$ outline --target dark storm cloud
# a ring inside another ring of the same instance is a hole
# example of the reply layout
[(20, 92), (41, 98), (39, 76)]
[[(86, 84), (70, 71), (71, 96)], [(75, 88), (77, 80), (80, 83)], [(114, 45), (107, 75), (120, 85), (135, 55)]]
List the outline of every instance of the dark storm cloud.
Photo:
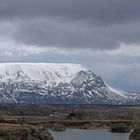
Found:
[(3, 17), (9, 17), (34, 16), (40, 16), (59, 17), (63, 17), (69, 19), (75, 19), (92, 20), (95, 22), (102, 24), (106, 23), (110, 24), (112, 22), (116, 22), (118, 23), (124, 21), (130, 21), (134, 19), (140, 19), (139, 12), (140, 14), (140, 1), (138, 0), (73, 0), (75, 1), (67, 0), (17, 0), (0, 0), (0, 16)]
[(135, 43), (139, 42), (140, 31), (139, 27), (140, 23), (140, 15), (139, 17), (140, 9), (140, 0), (72, 0), (74, 1), (68, 0), (0, 0), (0, 19), (11, 24), (12, 27), (16, 28), (16, 30), (11, 29), (10, 38), (18, 42), (21, 42), (25, 44), (40, 46), (54, 47), (77, 48), (82, 48), (105, 49), (112, 49), (118, 47), (120, 42), (131, 43)]
[(80, 23), (64, 23), (66, 22), (61, 23), (57, 20), (52, 20), (48, 19), (42, 20), (36, 19), (36, 20), (24, 22), (18, 26), (13, 36), (18, 41), (20, 41), (28, 44), (42, 46), (54, 47), (75, 48), (83, 48), (104, 49), (112, 49), (118, 47), (120, 42), (133, 43), (133, 42), (137, 43), (139, 40), (140, 32), (140, 28), (138, 28), (140, 24), (140, 22), (128, 24), (129, 25), (119, 25), (103, 27), (94, 26), (92, 27), (88, 27), (80, 25)]

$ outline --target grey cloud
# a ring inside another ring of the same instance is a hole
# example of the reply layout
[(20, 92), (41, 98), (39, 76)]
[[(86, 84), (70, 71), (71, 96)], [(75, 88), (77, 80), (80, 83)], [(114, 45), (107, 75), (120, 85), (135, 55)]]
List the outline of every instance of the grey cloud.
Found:
[(0, 0), (0, 21), (10, 24), (8, 25), (9, 31), (4, 27), (5, 32), (0, 32), (0, 39), (6, 34), (6, 37), (17, 42), (22, 43), (28, 45), (32, 45), (46, 47), (62, 47), (68, 49), (75, 49), (73, 48), (81, 49), (85, 48), (98, 49), (114, 49), (118, 47), (120, 42), (129, 43), (139, 43), (140, 29), (139, 30), (140, 21), (140, 17), (139, 15), (140, 11), (139, 4), (140, 6), (140, 1), (136, 0), (105, 0), (73, 0), (75, 1), (67, 0), (11, 0)]
[(16, 20), (15, 26), (16, 24), (16, 29), (14, 32), (13, 36), (14, 40), (27, 44), (40, 46), (47, 47), (57, 47), (69, 49), (75, 48), (80, 49), (84, 49), (88, 48), (95, 49), (114, 49), (118, 47), (120, 42), (129, 43), (139, 43), (140, 30), (139, 26), (140, 22), (135, 22), (128, 24), (115, 25), (102, 27), (98, 26), (90, 26), (82, 25), (81, 22), (62, 22), (58, 20), (48, 19), (49, 18), (45, 19), (39, 19), (24, 21), (20, 21), (19, 24)]
[(0, 17), (28, 17), (39, 16), (47, 17), (45, 16), (54, 17), (60, 17), (68, 19), (81, 20), (87, 20), (91, 21), (91, 20), (96, 23), (102, 24), (119, 23), (123, 21), (130, 21), (134, 19), (140, 19), (139, 15), (140, 11), (139, 4), (140, 6), (140, 1), (136, 0), (107, 0), (106, 1), (100, 0), (73, 0), (75, 1), (67, 0), (18, 0), (0, 0)]

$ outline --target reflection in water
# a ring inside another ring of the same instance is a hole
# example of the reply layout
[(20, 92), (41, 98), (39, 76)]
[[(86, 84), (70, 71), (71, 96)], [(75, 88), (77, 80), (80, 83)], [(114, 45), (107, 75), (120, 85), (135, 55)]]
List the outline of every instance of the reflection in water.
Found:
[(51, 131), (52, 135), (54, 138), (54, 140), (128, 140), (129, 134), (130, 133), (112, 133), (110, 132), (106, 129), (98, 129), (92, 130), (76, 129), (66, 129), (66, 131), (58, 132), (59, 131), (55, 132), (57, 131)]

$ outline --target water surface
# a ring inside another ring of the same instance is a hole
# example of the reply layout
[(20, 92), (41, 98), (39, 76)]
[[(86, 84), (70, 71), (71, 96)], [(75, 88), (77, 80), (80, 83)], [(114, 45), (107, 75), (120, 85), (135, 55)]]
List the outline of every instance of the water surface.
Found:
[(76, 129), (66, 129), (66, 131), (61, 131), (63, 132), (57, 131), (51, 131), (52, 135), (54, 138), (54, 140), (130, 140), (128, 139), (129, 137), (129, 133), (112, 133), (108, 131), (110, 130), (104, 129), (98, 129), (92, 130)]

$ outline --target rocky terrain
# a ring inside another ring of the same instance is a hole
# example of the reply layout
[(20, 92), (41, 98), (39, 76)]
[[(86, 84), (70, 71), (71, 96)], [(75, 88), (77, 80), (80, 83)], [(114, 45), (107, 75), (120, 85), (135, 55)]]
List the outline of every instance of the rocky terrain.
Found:
[(131, 140), (140, 140), (140, 127), (136, 127), (138, 128), (135, 128), (132, 132), (129, 137)]
[(0, 124), (0, 140), (53, 140), (53, 139), (49, 133), (48, 134), (47, 130), (44, 130), (31, 125), (23, 124), (22, 125), (16, 124)]
[(22, 140), (51, 140), (53, 139), (48, 130), (51, 129), (55, 131), (65, 131), (65, 128), (72, 128), (91, 129), (104, 128), (108, 129), (112, 132), (123, 133), (129, 132), (134, 129), (134, 130), (130, 136), (130, 138), (134, 137), (134, 140), (139, 137), (140, 119), (140, 107), (138, 106), (106, 106), (80, 105), (26, 105), (18, 105), (11, 104), (7, 105), (1, 105), (0, 108), (0, 139), (3, 140), (13, 140), (17, 139)]

